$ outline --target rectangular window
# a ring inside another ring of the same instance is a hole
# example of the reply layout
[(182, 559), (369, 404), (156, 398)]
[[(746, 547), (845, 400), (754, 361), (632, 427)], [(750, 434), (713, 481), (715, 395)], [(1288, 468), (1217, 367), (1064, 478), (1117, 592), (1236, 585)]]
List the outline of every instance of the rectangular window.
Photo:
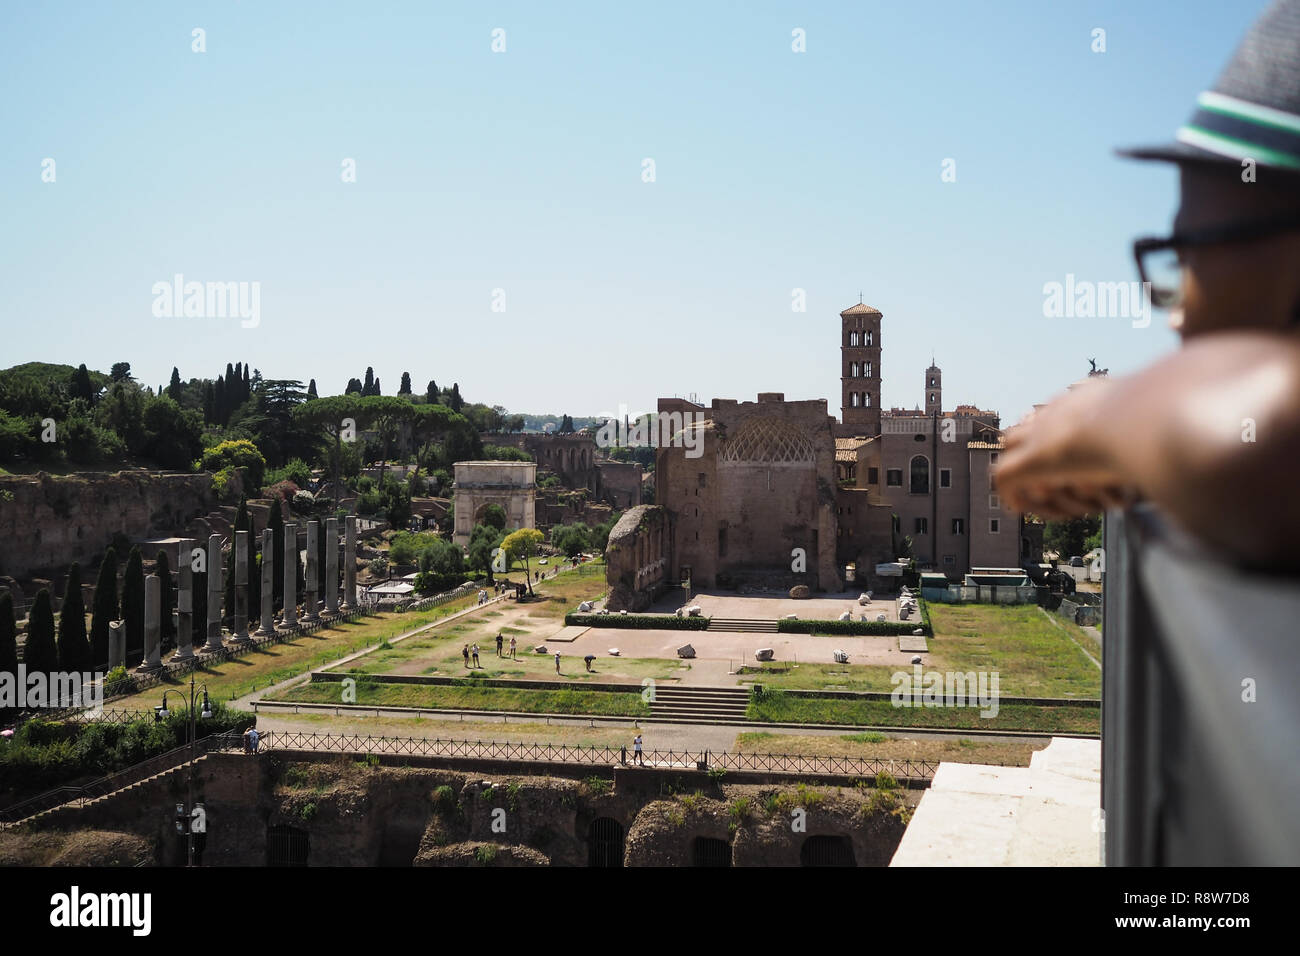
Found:
[(891, 526), (892, 532), (896, 534), (901, 532), (901, 521), (898, 515), (891, 515)]
[(963, 535), (965, 531), (963, 518), (954, 518), (952, 521), (952, 535)]
[(878, 468), (874, 467), (868, 467), (868, 484), (878, 484), (879, 481)]
[(951, 469), (947, 468), (940, 468), (940, 488), (951, 488)]
[(996, 464), (999, 459), (999, 452), (993, 451), (990, 456), (990, 460), (992, 464)]
[(990, 533), (1000, 533), (1000, 519), (994, 518), (990, 520)]
[(1000, 510), (1000, 499), (998, 495), (994, 494), (989, 496), (989, 506), (990, 510)]
[(955, 555), (944, 555), (943, 562), (945, 566), (951, 566), (955, 565)]
[(718, 528), (718, 554), (720, 558), (726, 555), (727, 547), (727, 543), (726, 528)]
[(928, 519), (923, 517), (917, 517), (915, 520), (915, 534), (928, 534)]
[(886, 478), (886, 482), (887, 486), (902, 486), (902, 469), (891, 468), (887, 469)]
[(698, 487), (702, 488), (706, 486), (706, 473), (698, 473)]

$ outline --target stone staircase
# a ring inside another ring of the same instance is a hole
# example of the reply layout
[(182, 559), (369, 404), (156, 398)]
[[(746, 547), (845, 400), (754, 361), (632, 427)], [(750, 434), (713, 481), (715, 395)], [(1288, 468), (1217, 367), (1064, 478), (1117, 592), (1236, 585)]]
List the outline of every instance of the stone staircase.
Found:
[(746, 712), (750, 694), (749, 689), (736, 687), (675, 687), (655, 686), (655, 697), (651, 702), (651, 717), (656, 720), (690, 724), (747, 724)]
[(208, 754), (202, 754), (194, 759), (168, 768), (153, 774), (99, 794), (94, 796), (69, 794), (69, 799), (25, 816), (5, 823), (5, 827), (31, 823), (71, 809), (82, 809), (98, 805), (144, 787), (155, 781), (186, 770), (201, 763), (207, 759)]
[(767, 619), (722, 618), (712, 617), (706, 630), (748, 633), (778, 633), (778, 621)]

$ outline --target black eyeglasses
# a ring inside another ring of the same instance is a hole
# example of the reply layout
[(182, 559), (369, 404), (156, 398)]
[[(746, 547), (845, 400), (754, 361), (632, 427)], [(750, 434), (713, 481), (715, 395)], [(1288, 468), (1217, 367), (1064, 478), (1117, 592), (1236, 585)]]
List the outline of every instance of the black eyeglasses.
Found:
[(1182, 265), (1179, 250), (1192, 247), (1254, 240), (1300, 229), (1300, 216), (1280, 218), (1213, 228), (1161, 238), (1149, 237), (1135, 240), (1133, 250), (1139, 275), (1145, 287), (1150, 289), (1151, 304), (1157, 308), (1174, 309), (1181, 307), (1183, 294)]

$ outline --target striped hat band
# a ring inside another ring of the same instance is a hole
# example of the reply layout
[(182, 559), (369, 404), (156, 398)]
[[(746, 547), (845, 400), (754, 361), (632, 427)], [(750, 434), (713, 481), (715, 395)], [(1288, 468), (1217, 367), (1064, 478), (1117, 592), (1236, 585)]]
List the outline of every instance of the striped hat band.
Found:
[(1198, 98), (1198, 108), (1189, 123), (1179, 129), (1177, 138), (1180, 142), (1227, 157), (1257, 161), (1300, 170), (1300, 116), (1214, 92), (1204, 92)]

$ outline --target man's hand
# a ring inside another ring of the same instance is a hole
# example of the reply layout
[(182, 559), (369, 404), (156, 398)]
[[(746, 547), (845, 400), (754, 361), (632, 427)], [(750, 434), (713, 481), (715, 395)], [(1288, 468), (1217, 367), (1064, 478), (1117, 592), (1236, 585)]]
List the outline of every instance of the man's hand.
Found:
[(1016, 510), (1029, 511), (1053, 518), (1098, 513), (1111, 507), (1124, 507), (1139, 494), (1108, 449), (1108, 417), (1113, 411), (1116, 384), (1108, 379), (1085, 379), (1070, 391), (1027, 417), (1004, 435), (1006, 448), (995, 475), (998, 494)]

